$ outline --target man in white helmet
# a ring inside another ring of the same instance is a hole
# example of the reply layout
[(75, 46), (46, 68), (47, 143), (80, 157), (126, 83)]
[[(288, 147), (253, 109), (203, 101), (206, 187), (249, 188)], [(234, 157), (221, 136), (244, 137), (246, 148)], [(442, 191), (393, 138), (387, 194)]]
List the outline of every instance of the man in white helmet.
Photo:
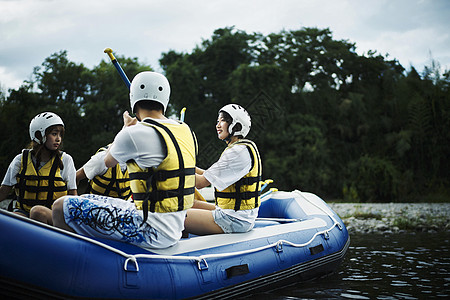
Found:
[(183, 233), (186, 210), (193, 205), (194, 197), (196, 152), (196, 140), (189, 127), (184, 123), (168, 119), (164, 115), (170, 97), (170, 84), (162, 74), (152, 72), (141, 72), (133, 79), (130, 88), (130, 105), (137, 118), (132, 118), (127, 111), (123, 114), (125, 127), (117, 134), (104, 159), (106, 167), (127, 163), (134, 203), (97, 195), (89, 195), (78, 197), (63, 197), (55, 202), (53, 219), (56, 226), (87, 235), (112, 239), (154, 248), (165, 248), (177, 243)]
[(186, 232), (198, 235), (224, 233), (247, 232), (253, 228), (258, 212), (260, 201), (260, 182), (262, 174), (262, 168), (260, 156), (255, 143), (245, 138), (250, 131), (251, 119), (247, 111), (238, 104), (228, 104), (219, 110), (216, 127), (218, 138), (226, 142), (227, 146), (218, 161), (205, 171), (197, 167), (196, 182), (196, 187), (200, 189), (211, 184), (215, 187), (215, 205), (203, 202), (196, 201), (193, 208), (188, 210), (185, 223)]

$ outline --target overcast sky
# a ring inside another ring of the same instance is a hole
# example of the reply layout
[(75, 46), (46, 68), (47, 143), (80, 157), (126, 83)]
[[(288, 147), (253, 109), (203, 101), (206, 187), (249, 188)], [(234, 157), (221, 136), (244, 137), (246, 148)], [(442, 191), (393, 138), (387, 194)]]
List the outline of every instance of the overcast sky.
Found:
[(69, 59), (91, 68), (107, 57), (102, 51), (107, 47), (112, 48), (115, 54), (138, 58), (141, 63), (149, 64), (156, 70), (160, 70), (158, 63), (161, 53), (173, 50), (180, 52), (190, 52), (205, 39), (209, 39), (215, 29), (232, 26), (248, 33), (258, 32), (264, 34), (277, 33), (283, 30), (296, 30), (306, 27), (330, 28), (335, 39), (354, 42), (360, 55), (372, 49), (383, 55), (389, 53), (389, 58), (396, 58), (407, 70), (412, 64), (420, 73), (425, 65), (429, 66), (432, 58), (440, 63), (443, 69), (450, 69), (450, 0), (444, 0), (280, 0), (178, 0), (157, 1), (153, 0), (0, 0), (0, 86), (5, 91), (10, 88), (17, 88), (30, 77), (34, 67), (42, 64), (45, 58), (61, 50), (67, 50)]

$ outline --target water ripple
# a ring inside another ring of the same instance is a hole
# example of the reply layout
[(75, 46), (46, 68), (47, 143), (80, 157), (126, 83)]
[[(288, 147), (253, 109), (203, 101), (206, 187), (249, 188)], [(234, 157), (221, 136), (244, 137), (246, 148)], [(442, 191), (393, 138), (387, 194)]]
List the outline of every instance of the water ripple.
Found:
[(400, 299), (417, 299), (450, 298), (450, 232), (442, 233), (409, 233), (384, 235), (380, 234), (366, 234), (352, 235), (350, 248), (337, 274), (328, 278), (307, 283), (301, 283), (281, 289), (275, 292), (256, 295), (250, 299), (387, 299), (391, 300)]

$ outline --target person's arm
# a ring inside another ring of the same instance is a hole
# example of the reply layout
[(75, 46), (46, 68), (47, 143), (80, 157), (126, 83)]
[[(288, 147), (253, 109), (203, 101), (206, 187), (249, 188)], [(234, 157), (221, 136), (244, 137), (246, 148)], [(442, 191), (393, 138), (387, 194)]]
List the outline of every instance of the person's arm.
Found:
[(0, 187), (0, 202), (4, 200), (8, 197), (11, 192), (12, 188), (12, 186), (2, 185)]
[(106, 154), (106, 151), (102, 151), (98, 152), (94, 155), (84, 164), (82, 168), (80, 168), (77, 172), (77, 181), (79, 176), (80, 180), (87, 178), (88, 180), (92, 180), (95, 176), (102, 175), (106, 172), (108, 168), (105, 165), (104, 158)]
[(195, 182), (195, 186), (197, 189), (201, 189), (210, 185), (211, 183), (203, 176), (205, 175), (196, 174), (195, 176), (196, 180)]
[(17, 182), (16, 178), (17, 174), (19, 174), (21, 166), (22, 153), (20, 153), (12, 160), (8, 168), (4, 178), (0, 187), (0, 202), (6, 199), (9, 195), (14, 186)]
[(109, 152), (109, 150), (105, 157), (104, 161), (107, 168), (110, 168), (115, 166), (119, 163), (118, 162)]
[(77, 195), (77, 190), (75, 189), (71, 189), (73, 190), (68, 190), (68, 195)]
[(198, 167), (195, 168), (195, 173), (200, 175), (204, 175), (203, 174), (205, 170)]
[[(110, 168), (115, 166), (119, 163), (110, 153), (110, 151), (113, 145), (111, 145), (108, 149), (108, 150), (105, 156), (104, 161), (107, 168)], [(130, 116), (127, 110), (123, 114), (123, 120), (124, 124), (123, 129), (130, 126), (136, 125), (138, 121), (137, 120), (137, 119)]]
[(87, 178), (87, 177), (83, 168), (81, 168), (76, 171), (76, 178), (77, 186), (78, 186), (80, 181), (86, 178)]
[(68, 191), (77, 189), (77, 172), (74, 164), (73, 159), (68, 153), (64, 153), (63, 157), (62, 157), (64, 168), (61, 172), (61, 176), (65, 182), (66, 182)]
[(133, 117), (130, 116), (128, 111), (125, 111), (123, 114), (123, 120), (124, 124), (123, 128), (134, 125), (136, 125), (138, 121), (137, 122), (137, 118)]
[[(204, 172), (201, 176), (205, 178), (205, 180), (211, 184), (220, 191), (235, 183), (243, 177), (250, 171), (252, 162), (250, 154), (245, 145), (237, 145), (224, 151), (219, 160), (206, 170)], [(199, 178), (199, 183), (203, 182), (201, 178)]]

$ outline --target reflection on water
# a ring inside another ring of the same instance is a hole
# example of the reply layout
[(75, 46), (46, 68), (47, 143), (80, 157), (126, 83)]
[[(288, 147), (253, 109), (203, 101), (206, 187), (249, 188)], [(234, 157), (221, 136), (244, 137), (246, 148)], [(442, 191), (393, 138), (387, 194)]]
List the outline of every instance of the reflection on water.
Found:
[(276, 291), (251, 296), (255, 299), (388, 299), (430, 299), (435, 298), (450, 299), (450, 293), (450, 232), (445, 233), (410, 233), (383, 235), (379, 234), (361, 235), (352, 235), (350, 248), (338, 272), (330, 277), (306, 283), (292, 285)]

